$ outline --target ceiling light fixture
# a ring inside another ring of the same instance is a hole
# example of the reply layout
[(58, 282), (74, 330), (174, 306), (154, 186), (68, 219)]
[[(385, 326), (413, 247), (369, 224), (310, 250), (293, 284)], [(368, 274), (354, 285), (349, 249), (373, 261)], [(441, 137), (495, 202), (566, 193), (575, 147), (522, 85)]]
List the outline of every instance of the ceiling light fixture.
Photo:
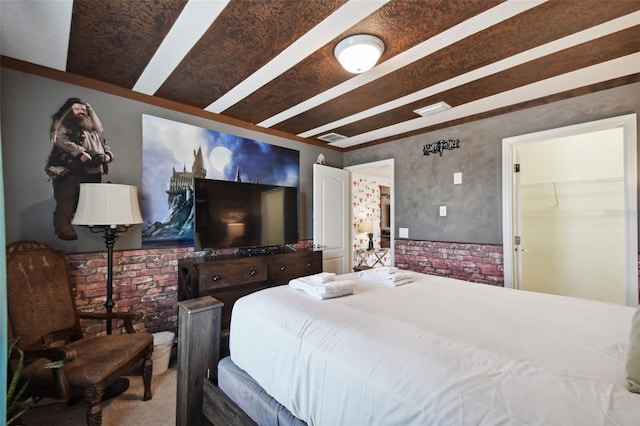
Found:
[(385, 48), (384, 43), (378, 38), (374, 36), (365, 34), (356, 34), (348, 37), (340, 41), (336, 46), (334, 50), (334, 55), (346, 71), (353, 73), (362, 73), (373, 68), (381, 56)]
[(450, 109), (451, 106), (444, 102), (438, 102), (438, 103), (414, 110), (415, 113), (422, 116), (426, 116)]

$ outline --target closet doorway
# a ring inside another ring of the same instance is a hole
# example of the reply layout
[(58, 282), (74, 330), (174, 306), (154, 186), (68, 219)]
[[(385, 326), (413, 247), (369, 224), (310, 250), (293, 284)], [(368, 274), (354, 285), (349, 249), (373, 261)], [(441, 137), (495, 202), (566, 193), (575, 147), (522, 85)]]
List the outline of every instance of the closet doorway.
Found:
[(519, 289), (571, 296), (636, 306), (638, 302), (637, 249), (637, 175), (635, 114), (505, 139), (503, 145), (503, 224), (505, 271), (505, 286)]

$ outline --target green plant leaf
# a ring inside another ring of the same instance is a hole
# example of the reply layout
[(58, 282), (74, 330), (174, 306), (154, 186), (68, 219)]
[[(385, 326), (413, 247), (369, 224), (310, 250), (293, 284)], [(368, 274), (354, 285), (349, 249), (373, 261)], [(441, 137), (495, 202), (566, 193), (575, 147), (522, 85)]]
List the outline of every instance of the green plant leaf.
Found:
[(14, 396), (18, 383), (23, 371), (24, 367), (24, 354), (22, 350), (16, 346), (16, 344), (20, 337), (16, 337), (11, 339), (9, 343), (9, 348), (8, 359), (9, 361), (14, 350), (18, 351), (19, 357), (18, 362), (14, 371), (10, 385), (8, 389), (7, 396), (7, 401), (10, 405), (14, 400)]

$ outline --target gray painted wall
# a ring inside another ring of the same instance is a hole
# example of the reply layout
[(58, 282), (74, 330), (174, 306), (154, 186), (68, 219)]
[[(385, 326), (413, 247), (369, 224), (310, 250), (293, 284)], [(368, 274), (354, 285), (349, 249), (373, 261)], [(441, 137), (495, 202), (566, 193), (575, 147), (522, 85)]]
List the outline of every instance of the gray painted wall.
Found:
[[(301, 238), (312, 238), (312, 165), (320, 153), (324, 154), (328, 165), (337, 167), (348, 166), (391, 158), (395, 158), (396, 237), (398, 228), (409, 228), (410, 239), (498, 244), (502, 244), (501, 190), (501, 146), (502, 138), (634, 112), (640, 112), (640, 82), (571, 99), (344, 153), (309, 145), (200, 118), (93, 90), (7, 69), (0, 68), (1, 111), (5, 196), (6, 243), (21, 239), (34, 239), (70, 253), (104, 249), (104, 241), (83, 228), (79, 230), (80, 238), (74, 242), (61, 241), (54, 235), (51, 220), (54, 207), (50, 184), (43, 172), (44, 163), (50, 149), (48, 136), (51, 116), (68, 97), (77, 96), (85, 99), (94, 106), (105, 126), (105, 135), (109, 140), (117, 157), (108, 176), (111, 182), (141, 186), (142, 136), (141, 114), (148, 114), (300, 150), (301, 182)], [(422, 146), (443, 139), (460, 139), (461, 148), (444, 152), (442, 156), (422, 156)], [(142, 244), (139, 225), (121, 237), (116, 244), (116, 249), (137, 248)], [(463, 185), (453, 185), (453, 172), (462, 172)], [(437, 210), (440, 205), (447, 205), (447, 217), (440, 217)]]
[[(502, 209), (501, 154), (503, 138), (635, 112), (640, 113), (640, 83), (637, 83), (570, 99), (432, 132), (362, 149), (346, 152), (343, 159), (344, 167), (391, 158), (395, 158), (395, 213), (396, 237), (399, 228), (409, 228), (409, 239), (439, 241), (502, 244)], [(442, 139), (460, 139), (460, 148), (437, 155), (423, 156), (422, 146)], [(462, 185), (453, 185), (453, 172), (462, 172)], [(439, 217), (439, 205), (447, 205), (447, 217)]]
[[(68, 97), (81, 97), (94, 107), (105, 127), (105, 134), (115, 154), (115, 160), (105, 181), (140, 186), (142, 179), (141, 171), (142, 157), (142, 114), (147, 114), (249, 138), (300, 151), (301, 238), (312, 238), (312, 166), (320, 153), (324, 154), (328, 165), (342, 168), (342, 153), (324, 148), (297, 142), (185, 114), (93, 90), (8, 69), (0, 68), (2, 145), (4, 171), (6, 244), (19, 240), (37, 240), (69, 253), (104, 250), (104, 241), (97, 235), (93, 235), (86, 229), (77, 227), (79, 238), (75, 241), (67, 242), (59, 239), (53, 234), (52, 216), (55, 206), (50, 185), (43, 170), (50, 149), (49, 132), (51, 117)], [(141, 248), (141, 228), (138, 224), (116, 241), (116, 249)]]

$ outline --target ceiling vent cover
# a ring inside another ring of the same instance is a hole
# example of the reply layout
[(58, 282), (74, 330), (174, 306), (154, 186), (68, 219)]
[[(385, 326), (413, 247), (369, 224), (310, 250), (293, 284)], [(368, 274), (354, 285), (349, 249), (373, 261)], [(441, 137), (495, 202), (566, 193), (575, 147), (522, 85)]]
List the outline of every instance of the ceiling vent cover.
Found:
[(429, 115), (433, 114), (450, 109), (452, 107), (445, 102), (438, 102), (438, 103), (414, 110), (415, 113), (421, 116), (425, 117)]
[(317, 137), (318, 139), (331, 143), (333, 143), (345, 140), (348, 137), (332, 132)]

